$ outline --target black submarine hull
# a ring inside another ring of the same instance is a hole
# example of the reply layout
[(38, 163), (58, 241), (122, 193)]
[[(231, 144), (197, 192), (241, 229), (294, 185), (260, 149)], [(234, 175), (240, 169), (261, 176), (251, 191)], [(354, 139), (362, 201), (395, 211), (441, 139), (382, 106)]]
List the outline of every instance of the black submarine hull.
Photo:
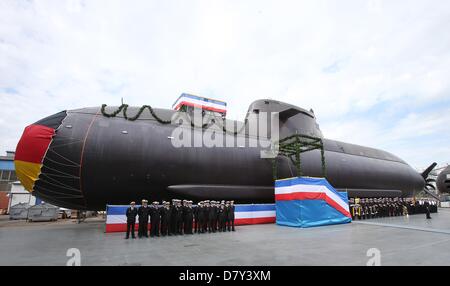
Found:
[[(175, 198), (189, 198), (194, 200), (213, 199), (233, 199), (238, 203), (269, 203), (274, 201), (272, 161), (260, 158), (261, 147), (236, 146), (232, 148), (210, 147), (185, 147), (177, 148), (173, 146), (173, 130), (179, 126), (172, 124), (161, 124), (149, 114), (134, 121), (127, 120), (120, 115), (110, 118), (102, 115), (99, 108), (87, 108), (66, 112), (42, 120), (34, 124), (52, 126), (56, 131), (43, 160), (41, 172), (33, 187), (33, 192), (46, 201), (66, 208), (93, 210), (103, 210), (107, 204), (125, 204), (143, 199), (152, 201)], [(323, 139), (328, 180), (336, 189), (348, 191), (350, 196), (366, 197), (393, 196), (405, 197), (423, 189), (425, 183), (422, 177), (407, 164), (391, 154), (380, 150), (331, 140)], [(322, 176), (320, 152), (316, 150), (302, 154), (302, 171), (305, 176), (318, 177)], [(294, 164), (287, 158), (276, 158), (279, 179), (296, 176)], [(154, 110), (162, 117), (169, 119), (173, 113), (169, 110)], [(236, 135), (225, 133), (225, 136), (242, 137), (248, 140), (255, 140), (244, 134)], [(208, 132), (201, 129), (193, 129), (193, 132)]]
[(436, 179), (436, 183), (439, 193), (450, 193), (450, 165), (440, 172), (440, 173)]

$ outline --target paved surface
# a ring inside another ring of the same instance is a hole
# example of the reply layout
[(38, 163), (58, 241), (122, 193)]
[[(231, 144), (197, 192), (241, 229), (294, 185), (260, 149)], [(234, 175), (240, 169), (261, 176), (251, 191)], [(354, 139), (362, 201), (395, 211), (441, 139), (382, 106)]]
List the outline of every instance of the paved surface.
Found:
[(426, 220), (424, 215), (357, 221), (350, 224), (302, 229), (271, 225), (239, 226), (236, 232), (208, 234), (149, 239), (124, 240), (122, 233), (104, 234), (104, 222), (97, 219), (78, 224), (71, 220), (55, 223), (13, 223), (0, 219), (0, 265), (65, 265), (67, 260), (66, 253), (68, 248), (78, 248), (81, 253), (81, 265), (88, 265), (365, 265), (369, 258), (366, 254), (368, 249), (377, 248), (381, 251), (381, 265), (450, 265), (450, 210), (441, 208), (439, 214), (433, 214), (433, 220)]

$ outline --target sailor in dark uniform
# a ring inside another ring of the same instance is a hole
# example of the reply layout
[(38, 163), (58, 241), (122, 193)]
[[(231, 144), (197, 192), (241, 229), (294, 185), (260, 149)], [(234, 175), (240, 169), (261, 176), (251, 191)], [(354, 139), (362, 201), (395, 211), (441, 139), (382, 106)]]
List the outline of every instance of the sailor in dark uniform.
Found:
[(176, 211), (176, 222), (177, 234), (182, 235), (183, 233), (183, 207), (180, 200), (177, 200)]
[(136, 207), (135, 208), (135, 203), (136, 202), (132, 201), (126, 211), (127, 222), (127, 226), (126, 239), (129, 239), (130, 232), (131, 230), (131, 235), (134, 240), (135, 238), (135, 229), (136, 217), (138, 213), (138, 211)]
[(376, 203), (375, 199), (371, 199), (372, 217), (370, 218), (376, 218), (377, 214), (377, 210)]
[(413, 211), (413, 207), (414, 207), (412, 199), (409, 199), (407, 202), (407, 203), (406, 207), (407, 205), (408, 214), (414, 214)]
[(231, 231), (235, 231), (235, 207), (233, 199), (232, 201), (231, 199), (230, 204), (229, 210), (228, 217), (229, 215), (228, 219), (231, 225)]
[(376, 218), (379, 218), (381, 214), (380, 215), (381, 208), (380, 201), (379, 199), (375, 199), (376, 216)]
[(202, 202), (198, 202), (197, 206), (193, 208), (194, 221), (194, 233), (199, 233), (200, 231), (199, 214)]
[(187, 200), (183, 200), (182, 203), (182, 225), (183, 233), (185, 233), (184, 228), (185, 230), (185, 225), (187, 209), (187, 202), (188, 202)]
[(390, 206), (389, 201), (390, 200), (386, 199), (385, 204), (385, 217), (389, 217), (390, 215)]
[(365, 199), (363, 198), (360, 199), (361, 211), (361, 217), (364, 221), (366, 218), (366, 212), (365, 212), (366, 210), (365, 205), (366, 207), (365, 203)]
[(392, 198), (389, 198), (389, 216), (393, 217), (394, 215), (395, 217), (395, 206)]
[(204, 221), (203, 226), (203, 231), (204, 233), (208, 232), (209, 228), (209, 216), (210, 206), (210, 202), (209, 200), (205, 200), (203, 206), (203, 217)]
[(437, 201), (433, 200), (432, 199), (430, 209), (431, 213), (437, 213), (438, 211), (438, 206)]
[(372, 217), (372, 206), (371, 199), (369, 198), (367, 199), (366, 200), (366, 204), (367, 212), (366, 219), (371, 219)]
[(375, 202), (376, 216), (374, 217), (379, 218), (381, 215), (381, 207), (380, 202), (378, 198), (375, 198), (374, 201)]
[(225, 204), (225, 213), (224, 217), (225, 215), (224, 229), (230, 231), (230, 223), (229, 219), (230, 205), (230, 201), (226, 201)]
[(404, 216), (408, 216), (408, 211), (406, 199), (403, 199), (402, 204), (403, 214)]
[(365, 217), (366, 219), (370, 219), (371, 218), (371, 214), (370, 207), (368, 201), (366, 201), (365, 206), (365, 211), (364, 209)]
[(393, 216), (397, 216), (399, 215), (398, 206), (398, 198), (394, 198), (393, 201)]
[(192, 201), (187, 201), (186, 204), (184, 211), (185, 212), (184, 217), (184, 233), (187, 234), (193, 234), (192, 230), (193, 226), (193, 214)]
[(141, 238), (144, 236), (144, 237), (148, 237), (148, 232), (149, 212), (150, 210), (147, 204), (148, 202), (146, 199), (142, 200), (142, 205), (138, 210), (139, 222), (138, 237)]
[(198, 223), (198, 233), (204, 233), (205, 225), (205, 209), (204, 202), (200, 202), (198, 205), (197, 209)]
[(225, 230), (225, 203), (226, 202), (222, 201), (218, 209), (218, 224), (219, 232), (224, 232)]
[(161, 234), (162, 236), (171, 235), (171, 232), (169, 231), (171, 218), (172, 211), (170, 207), (170, 203), (168, 202), (163, 202), (163, 206), (160, 210), (161, 218)]
[(198, 212), (199, 218), (199, 233), (203, 233), (207, 230), (207, 226), (206, 211), (207, 213), (206, 206), (206, 202), (204, 201), (203, 200), (201, 206), (199, 209), (199, 214)]
[(215, 200), (211, 200), (209, 206), (207, 218), (208, 222), (208, 230), (212, 230), (210, 231), (212, 232), (214, 224), (213, 220), (214, 214), (213, 216), (214, 204)]
[(175, 235), (177, 231), (176, 224), (176, 199), (172, 199), (172, 203), (170, 206), (170, 211), (171, 213), (169, 223), (169, 234), (171, 234)]
[(431, 219), (430, 212), (430, 204), (427, 200), (426, 202), (425, 200), (424, 205), (426, 215), (426, 219)]
[(214, 224), (214, 230), (217, 231), (219, 227), (218, 215), (218, 211), (220, 206), (220, 202), (219, 201), (215, 201), (214, 210), (214, 216), (213, 220)]
[(211, 201), (211, 204), (209, 208), (208, 215), (208, 230), (210, 233), (213, 232), (215, 233), (216, 231), (215, 226), (216, 228), (216, 223), (215, 225), (216, 219), (216, 212), (215, 201)]
[(155, 201), (152, 204), (151, 208), (150, 206), (150, 211), (151, 227), (150, 236), (153, 237), (157, 236), (158, 237), (160, 236), (159, 232), (160, 224), (160, 217), (159, 202)]

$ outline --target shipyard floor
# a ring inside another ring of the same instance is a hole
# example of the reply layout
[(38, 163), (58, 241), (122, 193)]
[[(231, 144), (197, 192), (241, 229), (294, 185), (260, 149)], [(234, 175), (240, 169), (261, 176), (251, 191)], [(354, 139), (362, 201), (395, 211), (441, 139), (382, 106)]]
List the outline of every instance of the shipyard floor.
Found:
[(432, 220), (426, 220), (424, 215), (417, 215), (406, 217), (397, 217), (354, 222), (349, 224), (303, 229), (279, 226), (274, 224), (245, 226), (238, 227), (236, 232), (181, 236), (151, 239), (124, 240), (124, 234), (120, 233), (104, 234), (104, 221), (97, 219), (89, 220), (80, 224), (71, 221), (52, 223), (21, 223), (0, 219), (0, 265), (65, 265), (68, 259), (67, 250), (71, 248), (79, 248), (81, 255), (81, 265), (365, 265), (369, 259), (366, 252), (373, 247), (380, 251), (381, 265), (450, 265), (450, 209), (439, 209), (439, 213), (432, 215)]

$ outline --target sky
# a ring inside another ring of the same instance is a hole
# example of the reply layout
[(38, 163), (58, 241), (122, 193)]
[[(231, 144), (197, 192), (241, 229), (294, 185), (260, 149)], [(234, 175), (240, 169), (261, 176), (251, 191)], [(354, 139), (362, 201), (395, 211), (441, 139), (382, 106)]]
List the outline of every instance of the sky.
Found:
[(59, 111), (104, 104), (119, 105), (122, 97), (125, 103), (140, 106), (145, 104), (161, 108), (170, 108), (181, 93), (186, 92), (227, 101), (228, 118), (242, 120), (250, 103), (257, 99), (268, 98), (286, 102), (314, 111), (323, 133), (326, 138), (383, 149), (400, 157), (417, 169), (425, 168), (434, 161), (440, 164), (450, 163), (450, 2), (446, 0), (388, 0), (329, 0), (290, 1), (242, 0), (182, 0), (178, 1), (120, 0), (1, 0), (0, 8), (0, 154), (14, 149), (25, 126)]

